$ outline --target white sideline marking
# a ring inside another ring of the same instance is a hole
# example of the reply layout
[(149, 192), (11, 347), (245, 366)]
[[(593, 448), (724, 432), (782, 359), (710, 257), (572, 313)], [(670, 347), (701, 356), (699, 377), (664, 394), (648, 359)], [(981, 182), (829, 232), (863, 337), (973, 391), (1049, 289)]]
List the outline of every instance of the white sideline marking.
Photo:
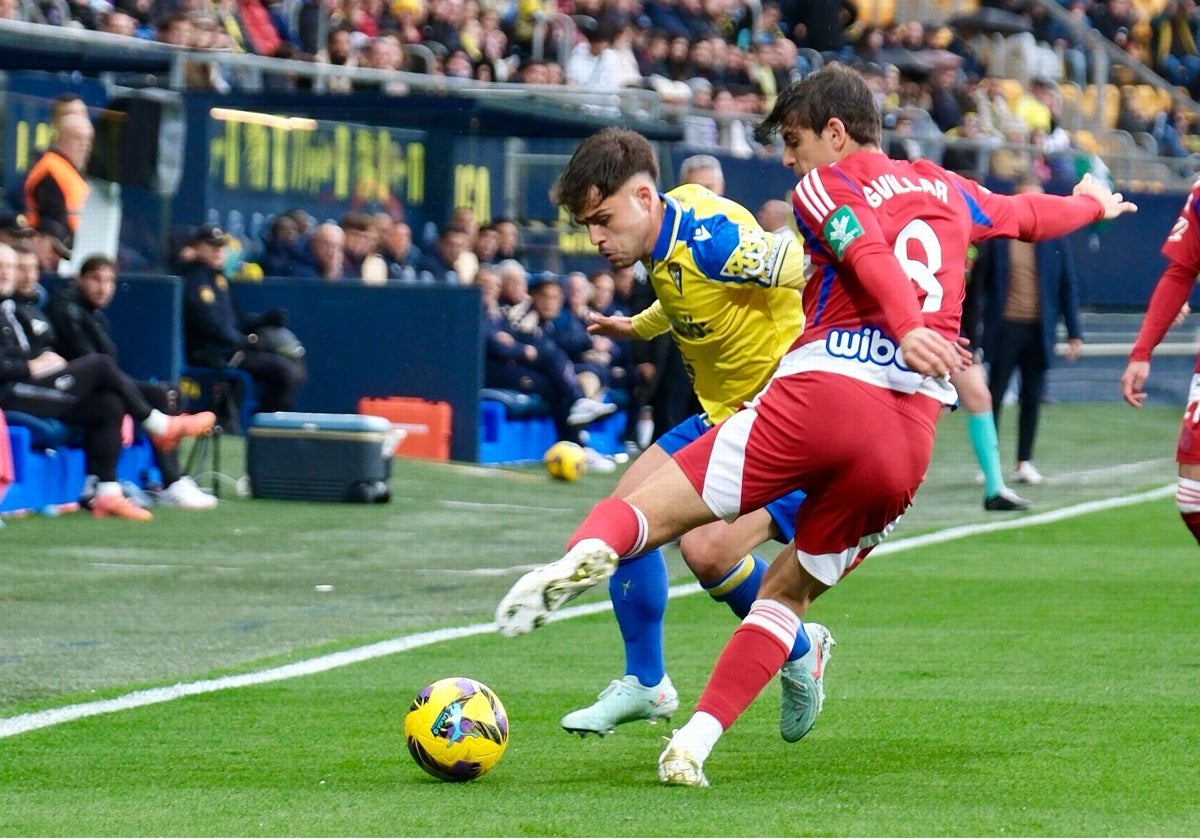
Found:
[[(261, 671), (137, 691), (114, 698), (33, 712), (0, 719), (0, 739), (88, 717), (127, 710), (213, 692), (258, 685), (305, 676), (446, 641), (495, 632), (495, 624), (487, 623), (431, 631), (385, 641)], [(872, 554), (880, 555), (926, 546), (964, 537), (1060, 521), (1077, 516), (1168, 497), (1174, 493), (1174, 484), (1136, 494), (1084, 503), (1049, 512), (1000, 521), (959, 526), (880, 545)], [(611, 610), (608, 601), (568, 607), (551, 616), (548, 621), (554, 622)], [(669, 588), (669, 597), (680, 597), (701, 591), (699, 584), (693, 582)]]

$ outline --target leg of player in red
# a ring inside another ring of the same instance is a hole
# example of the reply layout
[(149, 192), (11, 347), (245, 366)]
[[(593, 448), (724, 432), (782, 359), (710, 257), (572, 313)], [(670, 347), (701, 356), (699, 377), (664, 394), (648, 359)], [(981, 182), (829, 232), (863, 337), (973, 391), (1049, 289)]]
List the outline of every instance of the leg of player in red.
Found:
[[(706, 786), (703, 764), (722, 733), (730, 727), (778, 671), (812, 601), (857, 565), (891, 530), (914, 496), (931, 458), (938, 405), (930, 398), (887, 391), (836, 376), (816, 374), (777, 379), (761, 400), (745, 440), (739, 479), (743, 494), (770, 480), (770, 473), (781, 470), (801, 476), (811, 490), (797, 514), (795, 543), (777, 556), (760, 587), (758, 599), (722, 653), (690, 721), (675, 734), (659, 761), (659, 779), (669, 784)], [(684, 472), (703, 483), (705, 497), (720, 504), (721, 484), (731, 478), (721, 470), (742, 442), (729, 434), (718, 435), (711, 454), (685, 450), (678, 455)], [(788, 418), (792, 425), (781, 433), (779, 419)]]

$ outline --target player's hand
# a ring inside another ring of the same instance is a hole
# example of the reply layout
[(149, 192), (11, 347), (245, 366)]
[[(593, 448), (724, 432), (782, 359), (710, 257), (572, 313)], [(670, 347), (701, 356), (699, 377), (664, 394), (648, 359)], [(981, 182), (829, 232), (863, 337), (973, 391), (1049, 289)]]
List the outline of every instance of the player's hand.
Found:
[(1133, 202), (1125, 201), (1121, 193), (1115, 193), (1092, 177), (1091, 173), (1086, 173), (1073, 189), (1073, 195), (1088, 195), (1099, 201), (1104, 208), (1104, 219), (1114, 219), (1123, 214), (1136, 212), (1138, 208)]
[(1127, 366), (1120, 380), (1122, 395), (1126, 402), (1136, 408), (1141, 408), (1147, 396), (1143, 389), (1150, 372), (1150, 363), (1146, 361), (1130, 361)]
[(1080, 357), (1082, 352), (1083, 340), (1080, 338), (1069, 338), (1065, 356), (1068, 362), (1076, 362)]
[(969, 367), (972, 362), (972, 355), (967, 349), (958, 343), (949, 341), (939, 333), (927, 327), (918, 327), (905, 334), (900, 341), (904, 364), (910, 369), (924, 376), (940, 377)]
[(588, 321), (587, 332), (592, 335), (599, 335), (617, 339), (627, 339), (636, 337), (632, 327), (632, 319), (627, 316), (607, 316), (593, 311), (588, 313)]

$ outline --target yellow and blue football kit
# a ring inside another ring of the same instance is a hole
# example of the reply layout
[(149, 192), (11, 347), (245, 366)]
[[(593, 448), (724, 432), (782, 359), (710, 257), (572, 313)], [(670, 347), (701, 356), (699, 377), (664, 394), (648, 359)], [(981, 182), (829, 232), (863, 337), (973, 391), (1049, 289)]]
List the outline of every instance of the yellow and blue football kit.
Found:
[[(804, 318), (800, 295), (806, 264), (801, 243), (794, 237), (764, 231), (746, 208), (690, 183), (662, 195), (665, 212), (662, 228), (648, 264), (649, 277), (661, 307), (652, 307), (633, 318), (633, 329), (640, 338), (651, 338), (669, 329), (681, 353), (697, 396), (710, 421), (717, 424), (737, 411), (769, 382), (778, 362), (802, 330)], [(771, 287), (766, 293), (752, 285)]]

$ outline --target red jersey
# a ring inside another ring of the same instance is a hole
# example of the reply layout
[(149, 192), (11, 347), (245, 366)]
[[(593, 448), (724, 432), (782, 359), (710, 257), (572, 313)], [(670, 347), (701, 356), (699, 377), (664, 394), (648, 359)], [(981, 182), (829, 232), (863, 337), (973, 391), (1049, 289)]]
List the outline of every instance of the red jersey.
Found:
[(807, 326), (779, 367), (781, 375), (807, 370), (827, 370), (906, 393), (920, 391), (949, 404), (956, 398), (947, 383), (922, 378), (904, 365), (898, 339), (917, 326), (928, 326), (952, 341), (959, 337), (968, 248), (972, 242), (996, 237), (1045, 238), (1061, 235), (1101, 217), (1104, 209), (1091, 197), (1065, 198), (1035, 194), (1000, 196), (925, 159), (914, 162), (892, 160), (880, 152), (862, 151), (833, 164), (812, 170), (798, 183), (793, 196), (793, 210), (811, 257), (810, 277), (803, 294)]
[(1161, 253), (1171, 261), (1187, 268), (1193, 277), (1200, 273), (1200, 196), (1200, 179), (1192, 187), (1182, 210), (1161, 249)]
[[(1170, 262), (1156, 285), (1136, 340), (1130, 354), (1130, 361), (1149, 361), (1154, 349), (1163, 339), (1183, 305), (1189, 298), (1197, 276), (1200, 272), (1200, 179), (1193, 186), (1181, 211), (1160, 251)], [(1200, 357), (1196, 365), (1200, 371)]]

